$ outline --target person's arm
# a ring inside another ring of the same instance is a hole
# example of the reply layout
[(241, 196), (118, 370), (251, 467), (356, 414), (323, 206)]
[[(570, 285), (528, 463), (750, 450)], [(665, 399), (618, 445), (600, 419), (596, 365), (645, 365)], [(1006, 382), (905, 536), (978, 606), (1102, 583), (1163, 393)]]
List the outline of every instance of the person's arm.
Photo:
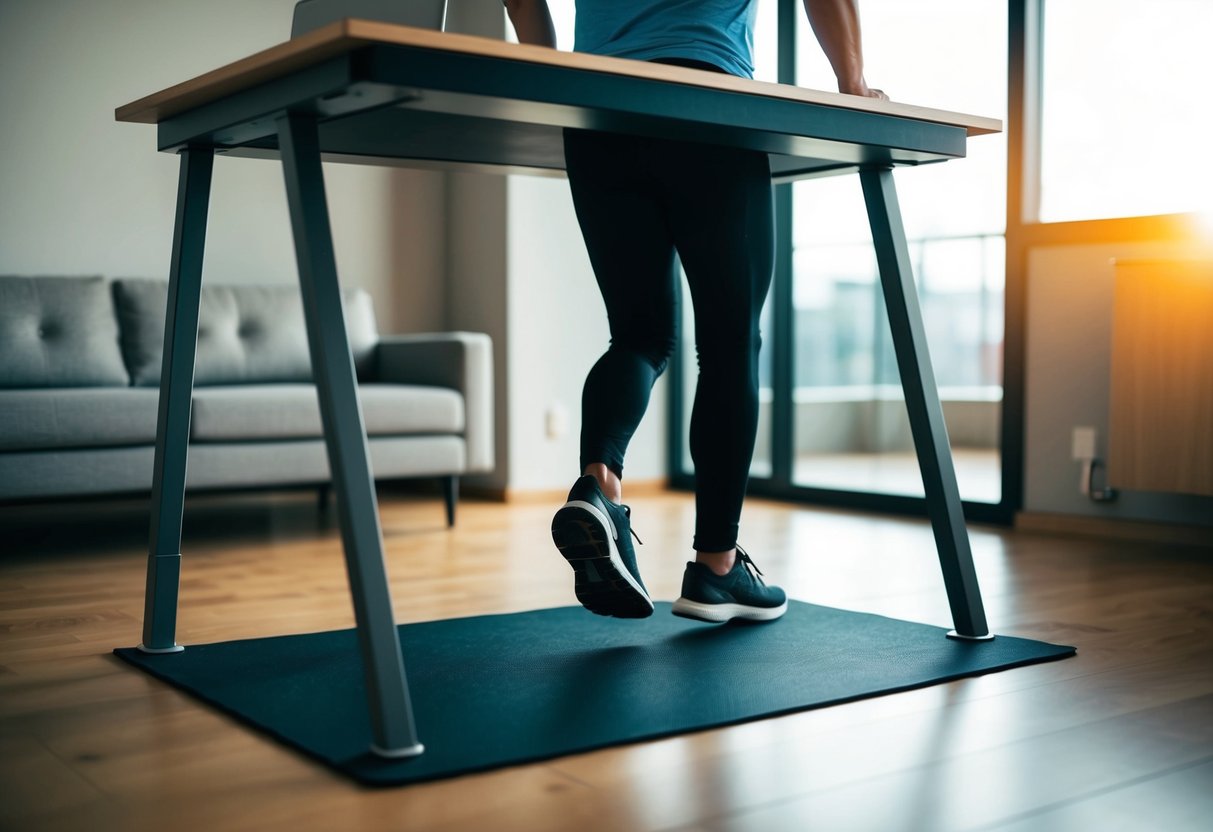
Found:
[(887, 100), (888, 96), (880, 90), (868, 87), (864, 77), (861, 33), (857, 4), (858, 0), (803, 0), (810, 24), (837, 77), (839, 92)]
[(551, 47), (555, 49), (556, 43), (555, 32), (546, 0), (503, 0), (509, 17), (520, 43)]

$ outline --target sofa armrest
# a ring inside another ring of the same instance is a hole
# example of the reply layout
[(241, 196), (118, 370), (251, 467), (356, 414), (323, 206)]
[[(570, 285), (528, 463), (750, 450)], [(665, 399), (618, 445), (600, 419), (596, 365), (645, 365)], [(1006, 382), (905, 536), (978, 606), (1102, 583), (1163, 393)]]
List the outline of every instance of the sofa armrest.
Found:
[(375, 377), (379, 382), (438, 386), (456, 389), (463, 395), (465, 406), (465, 433), (468, 472), (488, 472), (494, 469), (494, 388), (492, 343), (488, 334), (464, 332), (431, 333), (387, 336), (380, 337), (376, 350)]

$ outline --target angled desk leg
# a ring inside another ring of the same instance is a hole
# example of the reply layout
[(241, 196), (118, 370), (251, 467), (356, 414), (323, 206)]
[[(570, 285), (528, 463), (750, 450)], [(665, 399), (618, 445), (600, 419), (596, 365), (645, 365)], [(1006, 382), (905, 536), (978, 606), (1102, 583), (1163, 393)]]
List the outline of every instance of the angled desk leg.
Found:
[(181, 554), (182, 522), (203, 256), (214, 153), (211, 148), (189, 148), (181, 152), (179, 184), (166, 309), (152, 493), (149, 554), (141, 651), (149, 653), (173, 653), (184, 649), (175, 642), (175, 633)]
[(872, 232), (897, 360), (942, 571), (955, 628), (948, 636), (976, 640), (992, 638), (987, 624), (973, 561), (938, 391), (928, 353), (926, 338), (891, 168), (860, 170), (860, 176)]
[(278, 132), (301, 285), (313, 372), (317, 383), (324, 433), (340, 516), (343, 544), (364, 668), (374, 740), (372, 751), (386, 757), (410, 757), (424, 752), (416, 732), (386, 574), (377, 502), (352, 358), (344, 321), (329, 220), (315, 117), (289, 113), (278, 119)]

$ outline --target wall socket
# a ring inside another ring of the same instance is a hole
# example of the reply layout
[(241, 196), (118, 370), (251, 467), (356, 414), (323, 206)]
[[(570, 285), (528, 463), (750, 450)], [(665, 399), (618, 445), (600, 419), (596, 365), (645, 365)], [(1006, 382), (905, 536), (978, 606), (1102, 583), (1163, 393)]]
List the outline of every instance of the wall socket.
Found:
[(547, 407), (545, 414), (545, 431), (548, 439), (562, 439), (569, 431), (569, 413), (567, 408), (563, 403), (555, 402)]
[(1080, 461), (1092, 460), (1096, 458), (1096, 443), (1097, 433), (1095, 427), (1074, 427), (1072, 434), (1072, 459)]

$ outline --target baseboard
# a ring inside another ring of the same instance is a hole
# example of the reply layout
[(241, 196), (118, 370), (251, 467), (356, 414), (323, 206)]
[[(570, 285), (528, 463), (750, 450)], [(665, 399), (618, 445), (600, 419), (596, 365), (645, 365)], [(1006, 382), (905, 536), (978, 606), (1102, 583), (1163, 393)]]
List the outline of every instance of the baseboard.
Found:
[(459, 485), (459, 494), (460, 498), (493, 502), (506, 502), (506, 489), (501, 487), (470, 484), (462, 480)]
[[(569, 488), (549, 489), (533, 489), (510, 487), (465, 486), (461, 484), (461, 495), (471, 498), (501, 502), (525, 504), (534, 503), (561, 503), (567, 498)], [(669, 483), (666, 477), (641, 480), (627, 480), (624, 484), (625, 500), (637, 496), (653, 496), (668, 491)]]
[(1016, 530), (1144, 542), (1189, 545), (1213, 548), (1213, 527), (1207, 527), (1124, 520), (1042, 512), (1019, 512), (1016, 516), (1014, 526)]

